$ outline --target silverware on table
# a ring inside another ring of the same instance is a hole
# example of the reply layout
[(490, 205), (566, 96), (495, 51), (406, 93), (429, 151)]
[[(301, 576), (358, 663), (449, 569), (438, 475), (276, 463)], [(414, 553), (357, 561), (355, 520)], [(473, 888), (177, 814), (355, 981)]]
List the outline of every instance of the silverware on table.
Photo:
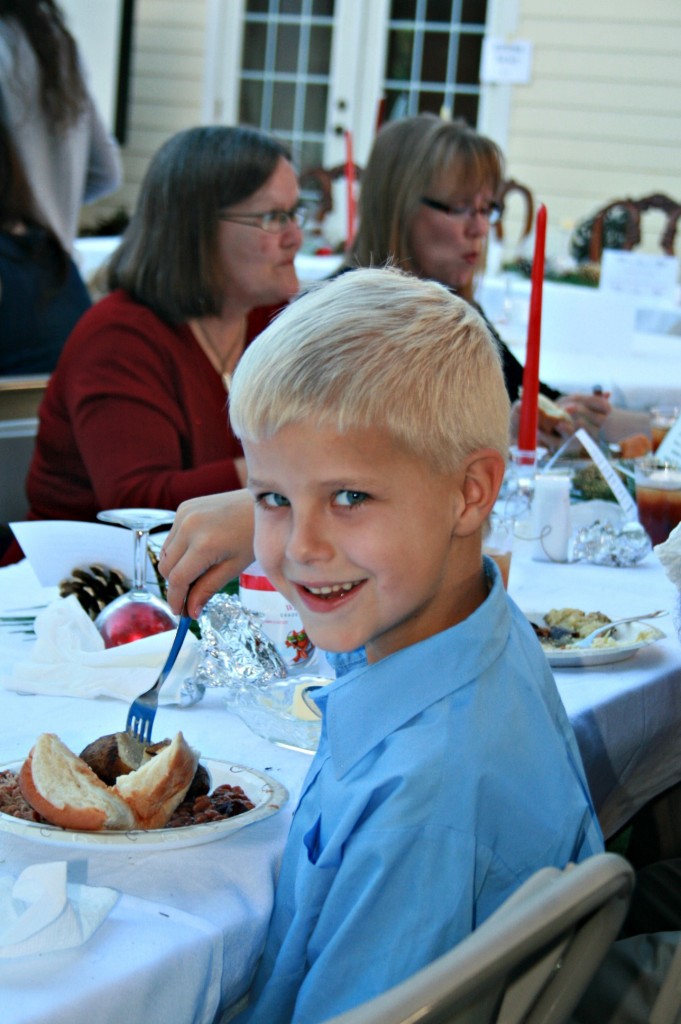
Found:
[(126, 722), (126, 731), (144, 743), (150, 743), (152, 729), (158, 705), (159, 693), (175, 663), (191, 622), (191, 617), (185, 614), (186, 603), (181, 616), (171, 648), (165, 663), (154, 685), (147, 691), (136, 698), (130, 707)]
[(583, 648), (591, 646), (594, 639), (614, 629), (618, 626), (633, 622), (656, 618), (669, 614), (664, 610), (659, 610), (648, 614), (634, 615), (615, 620), (604, 625), (594, 630), (586, 637), (572, 644), (571, 647)]

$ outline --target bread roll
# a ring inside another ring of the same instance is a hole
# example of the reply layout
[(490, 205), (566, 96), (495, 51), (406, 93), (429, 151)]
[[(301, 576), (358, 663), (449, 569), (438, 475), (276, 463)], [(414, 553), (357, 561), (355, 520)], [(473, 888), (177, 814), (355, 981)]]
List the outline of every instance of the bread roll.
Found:
[(114, 790), (131, 808), (140, 828), (147, 829), (161, 828), (167, 823), (175, 809), (183, 800), (192, 782), (198, 762), (198, 753), (187, 744), (180, 731), (170, 744), (162, 749), (136, 771), (121, 776), (117, 779)]
[(79, 759), (55, 734), (45, 733), (39, 737), (20, 770), (19, 784), (23, 797), (49, 823), (65, 828), (84, 831), (113, 830), (127, 830), (135, 827), (137, 822), (133, 811), (117, 792), (104, 784), (83, 760)]
[(541, 392), (538, 396), (538, 409), (547, 418), (556, 422), (565, 421), (572, 422), (572, 418), (568, 412)]
[[(167, 742), (136, 770), (119, 775), (114, 786), (107, 786), (83, 759), (78, 757), (54, 734), (45, 733), (39, 737), (19, 773), (19, 784), (23, 797), (49, 823), (68, 829), (80, 831), (155, 829), (165, 826), (190, 787), (198, 764), (198, 753), (191, 749), (179, 732), (172, 742)], [(153, 751), (140, 744), (144, 755)]]

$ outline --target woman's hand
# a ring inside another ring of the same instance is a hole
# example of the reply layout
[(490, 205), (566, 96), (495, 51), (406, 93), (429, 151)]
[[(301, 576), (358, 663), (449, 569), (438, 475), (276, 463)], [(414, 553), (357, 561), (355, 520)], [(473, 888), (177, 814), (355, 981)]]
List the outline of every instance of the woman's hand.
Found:
[[(562, 396), (554, 403), (547, 400), (540, 395), (538, 410), (538, 445), (545, 447), (552, 451), (559, 447), (580, 428), (585, 428), (594, 438), (598, 437), (606, 420), (612, 411), (608, 394), (574, 394)], [(511, 435), (515, 441), (517, 437), (520, 415), (521, 399), (513, 404), (511, 412)]]
[(576, 429), (583, 428), (596, 439), (612, 409), (609, 399), (609, 394), (605, 393), (597, 394), (577, 394), (565, 395), (558, 399), (557, 403), (562, 409), (570, 414)]
[(168, 582), (168, 600), (174, 612), (180, 614), (187, 591), (192, 587), (186, 611), (196, 619), (208, 600), (246, 567), (253, 559), (253, 500), (247, 491), (239, 490), (184, 501), (178, 508), (173, 526), (162, 548), (159, 564), (160, 570)]
[[(546, 448), (550, 451), (556, 450), (573, 434), (577, 428), (569, 415), (564, 412), (559, 416), (552, 415), (543, 409), (540, 403), (538, 409), (537, 432), (537, 445)], [(517, 439), (520, 417), (521, 401), (519, 398), (511, 407), (511, 437), (515, 443)]]

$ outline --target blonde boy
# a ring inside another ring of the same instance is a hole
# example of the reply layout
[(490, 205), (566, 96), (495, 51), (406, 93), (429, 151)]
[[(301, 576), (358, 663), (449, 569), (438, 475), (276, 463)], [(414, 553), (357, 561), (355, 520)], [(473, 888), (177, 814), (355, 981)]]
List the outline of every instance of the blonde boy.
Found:
[(387, 989), (453, 946), (480, 923), (531, 873), (545, 864), (566, 865), (603, 848), (573, 735), (544, 657), (526, 621), (507, 596), (495, 566), (481, 557), (481, 534), (502, 482), (510, 409), (496, 348), (477, 312), (441, 286), (388, 270), (358, 270), (326, 284), (292, 304), (246, 352), (235, 375), (230, 404), (231, 423), (243, 442), (255, 508), (255, 551), (270, 580), (296, 606), (313, 641), (335, 658), (339, 675), (319, 700), (324, 715), (320, 745), (305, 783), (286, 848), (273, 917), (247, 1017), (263, 1024), (292, 1021), (316, 1024)]

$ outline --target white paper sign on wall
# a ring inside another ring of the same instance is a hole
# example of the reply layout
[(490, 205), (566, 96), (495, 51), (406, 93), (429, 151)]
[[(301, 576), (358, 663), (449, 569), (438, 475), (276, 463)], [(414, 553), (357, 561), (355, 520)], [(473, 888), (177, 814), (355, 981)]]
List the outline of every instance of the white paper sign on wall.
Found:
[(518, 39), (511, 41), (496, 37), (485, 37), (483, 41), (480, 77), (481, 82), (487, 84), (529, 84), (531, 80), (533, 52), (533, 43), (529, 40)]

